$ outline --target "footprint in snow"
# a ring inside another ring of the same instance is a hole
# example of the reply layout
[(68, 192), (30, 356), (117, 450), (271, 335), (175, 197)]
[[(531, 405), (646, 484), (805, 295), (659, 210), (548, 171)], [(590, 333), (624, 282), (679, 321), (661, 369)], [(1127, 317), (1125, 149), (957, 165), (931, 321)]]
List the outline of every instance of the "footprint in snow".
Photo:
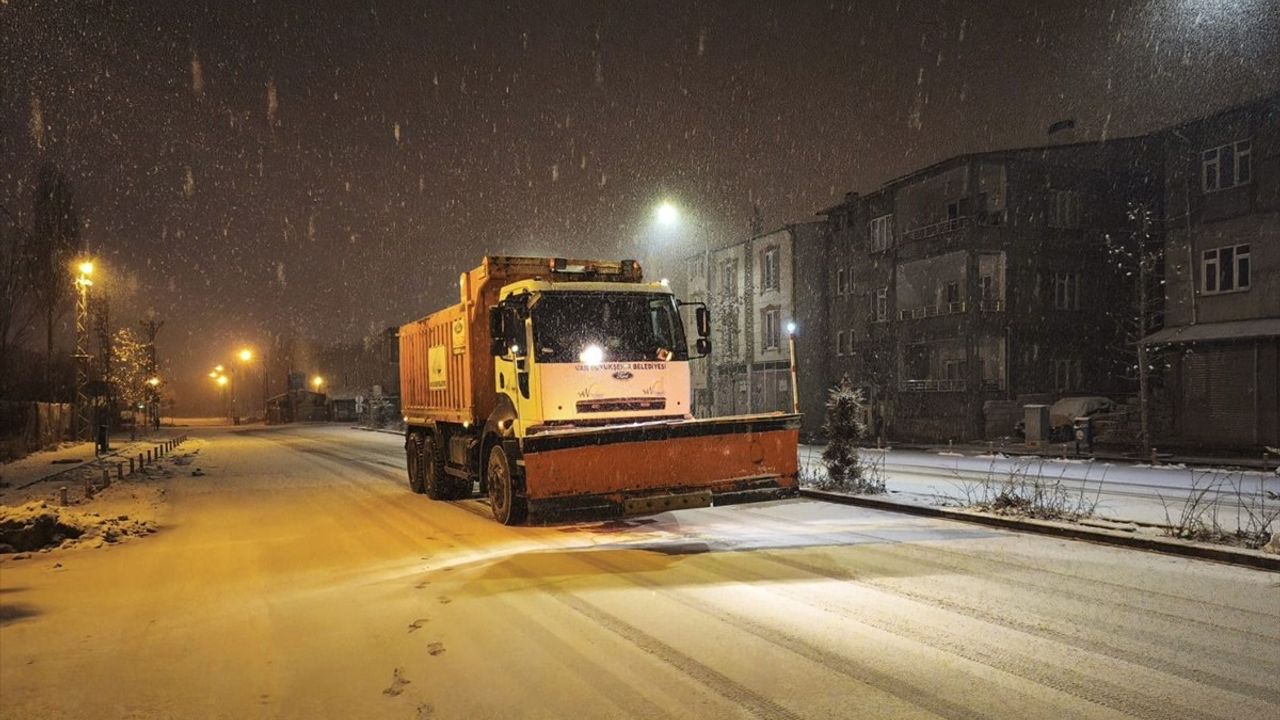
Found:
[(395, 668), (393, 671), (393, 679), (389, 687), (385, 688), (382, 692), (386, 695), (391, 696), (399, 696), (403, 691), (403, 687), (411, 682), (403, 677), (401, 668)]
[(440, 642), (430, 642), (427, 647), (427, 652), (432, 656), (436, 656), (445, 652), (445, 646)]
[(414, 621), (408, 625), (408, 632), (411, 633), (417, 630), (422, 628), (425, 623), (429, 622), (429, 618), (419, 618)]
[(451, 598), (444, 596), (439, 596), (437, 599), (440, 604), (448, 604), (452, 602)]

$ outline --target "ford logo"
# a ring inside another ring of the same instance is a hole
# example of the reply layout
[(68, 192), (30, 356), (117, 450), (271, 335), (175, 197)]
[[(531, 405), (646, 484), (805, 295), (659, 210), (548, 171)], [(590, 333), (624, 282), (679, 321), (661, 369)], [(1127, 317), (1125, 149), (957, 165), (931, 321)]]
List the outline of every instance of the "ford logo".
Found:
[(632, 378), (633, 374), (631, 372), (623, 370), (612, 373), (612, 377), (617, 380), (622, 381), (628, 380)]

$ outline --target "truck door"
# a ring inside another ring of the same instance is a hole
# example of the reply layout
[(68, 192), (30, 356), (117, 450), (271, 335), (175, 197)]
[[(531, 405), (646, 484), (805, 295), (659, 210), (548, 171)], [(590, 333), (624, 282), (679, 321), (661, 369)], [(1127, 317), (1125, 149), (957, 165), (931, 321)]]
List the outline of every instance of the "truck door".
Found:
[(533, 375), (530, 332), (526, 299), (526, 295), (510, 297), (500, 304), (502, 333), (505, 340), (505, 353), (496, 356), (495, 367), (495, 382), (499, 393), (507, 396), (516, 409), (521, 423), (526, 424), (537, 421), (541, 414), (536, 398)]

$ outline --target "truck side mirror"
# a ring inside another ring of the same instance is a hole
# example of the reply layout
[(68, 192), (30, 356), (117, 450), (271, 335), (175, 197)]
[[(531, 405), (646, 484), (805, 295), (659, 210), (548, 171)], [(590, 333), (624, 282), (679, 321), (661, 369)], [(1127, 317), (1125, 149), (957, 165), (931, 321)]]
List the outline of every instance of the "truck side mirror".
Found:
[[(710, 334), (710, 314), (705, 306), (698, 306), (695, 311), (695, 324), (699, 338), (706, 339)], [(709, 342), (708, 344), (708, 353), (709, 351)]]
[(696, 340), (695, 347), (700, 357), (705, 357), (709, 355), (711, 351), (711, 341), (705, 337), (701, 337)]

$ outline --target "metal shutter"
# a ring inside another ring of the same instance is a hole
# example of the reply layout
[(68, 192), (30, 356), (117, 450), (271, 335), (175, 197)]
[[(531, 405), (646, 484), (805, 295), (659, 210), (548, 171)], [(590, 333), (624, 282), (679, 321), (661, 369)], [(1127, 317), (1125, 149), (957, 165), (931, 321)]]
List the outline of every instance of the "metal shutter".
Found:
[(1183, 420), (1182, 435), (1189, 439), (1222, 444), (1249, 444), (1254, 442), (1257, 419), (1255, 413), (1255, 384), (1254, 351), (1251, 345), (1223, 347), (1198, 347), (1183, 356), (1182, 380)]

